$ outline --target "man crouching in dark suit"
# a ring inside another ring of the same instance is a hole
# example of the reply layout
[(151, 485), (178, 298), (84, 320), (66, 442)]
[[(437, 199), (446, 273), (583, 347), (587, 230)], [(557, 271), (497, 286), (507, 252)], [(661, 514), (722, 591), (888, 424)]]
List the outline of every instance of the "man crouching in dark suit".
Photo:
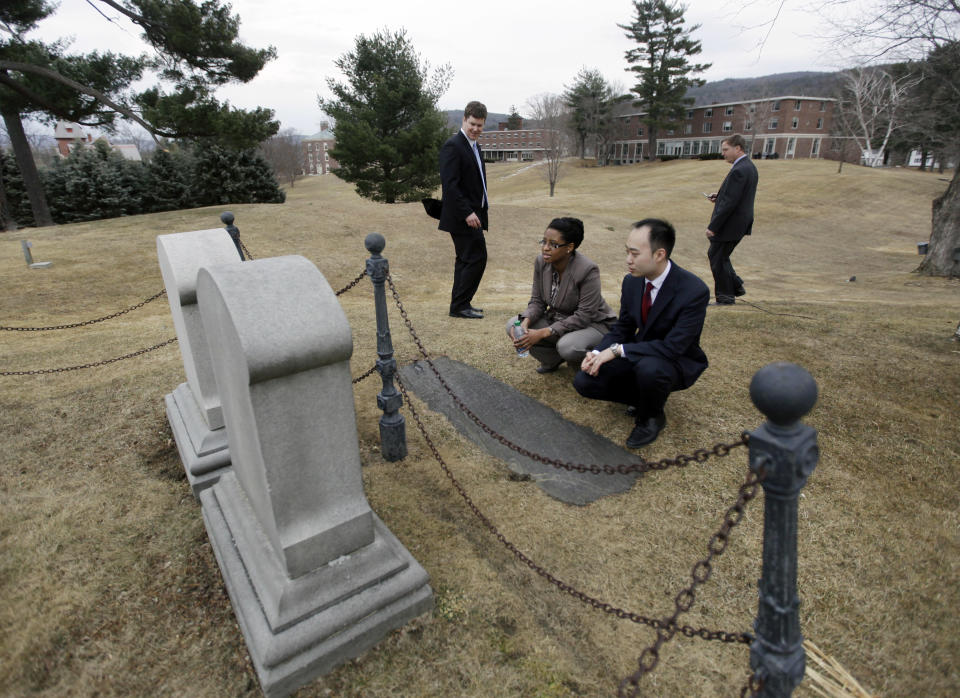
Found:
[(710, 295), (709, 289), (700, 278), (669, 261), (675, 241), (675, 229), (666, 221), (650, 218), (635, 223), (628, 237), (626, 247), (628, 275), (623, 279), (619, 317), (613, 327), (584, 359), (574, 381), (575, 389), (584, 397), (618, 402), (630, 406), (635, 417), (635, 425), (625, 444), (630, 448), (637, 448), (653, 442), (665, 425), (664, 406), (670, 392), (690, 387), (708, 366), (708, 360), (699, 343)]
[(450, 233), (455, 247), (456, 257), (449, 315), (456, 318), (483, 319), (482, 310), (472, 306), (471, 302), (479, 286), (488, 259), (483, 231), (488, 228), (488, 202), (484, 163), (477, 140), (482, 132), (487, 115), (486, 106), (473, 100), (465, 108), (461, 130), (448, 139), (442, 146), (439, 157), (439, 170), (442, 186), (442, 205), (438, 228)]

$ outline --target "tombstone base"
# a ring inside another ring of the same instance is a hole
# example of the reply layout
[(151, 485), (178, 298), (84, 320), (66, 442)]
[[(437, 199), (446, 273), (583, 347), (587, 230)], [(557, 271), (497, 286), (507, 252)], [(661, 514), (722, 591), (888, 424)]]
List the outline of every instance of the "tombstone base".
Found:
[(53, 264), (53, 262), (34, 262), (27, 265), (31, 269), (43, 269), (50, 268)]
[[(373, 512), (374, 543), (295, 579), (277, 579), (276, 568), (280, 562), (264, 563), (265, 558), (273, 554), (268, 542), (243, 525), (242, 510), (248, 506), (233, 470), (225, 470), (217, 483), (199, 493), (205, 525), (264, 695), (269, 698), (286, 695), (372, 647), (391, 631), (433, 608), (433, 595), (426, 572)], [(296, 613), (284, 619), (277, 617), (276, 601), (295, 598)], [(370, 580), (371, 569), (378, 567), (377, 557), (390, 571), (385, 578)], [(257, 595), (266, 578), (273, 589), (271, 594)], [(304, 587), (316, 587), (314, 595), (304, 595)], [(273, 569), (247, 569), (248, 563)], [(338, 589), (331, 600), (331, 588)]]
[(173, 435), (193, 493), (198, 498), (201, 491), (217, 482), (223, 469), (230, 466), (231, 461), (225, 427), (211, 430), (204, 419), (187, 383), (182, 383), (171, 393), (165, 396), (166, 411)]

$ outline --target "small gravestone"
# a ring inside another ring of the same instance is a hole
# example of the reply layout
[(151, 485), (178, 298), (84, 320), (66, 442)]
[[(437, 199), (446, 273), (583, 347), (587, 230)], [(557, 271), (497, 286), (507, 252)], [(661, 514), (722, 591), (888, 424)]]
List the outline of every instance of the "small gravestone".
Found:
[(31, 250), (33, 245), (30, 241), (23, 239), (25, 240), (21, 240), (21, 246), (28, 268), (33, 269), (40, 269), (52, 267), (53, 262), (34, 262)]
[(371, 510), (363, 492), (349, 359), (352, 353), (352, 332), (333, 291), (316, 267), (304, 257), (290, 256), (202, 268), (198, 277), (197, 296), (222, 403), (232, 465), (215, 484), (200, 493), (204, 521), (264, 694), (283, 696), (371, 647), (392, 630), (432, 608), (433, 598), (426, 572)]
[(191, 486), (195, 495), (218, 479), (221, 470), (229, 466), (230, 458), (221, 407), (208, 347), (202, 327), (196, 292), (197, 275), (200, 267), (218, 264), (240, 263), (229, 235), (222, 229), (212, 229), (157, 236), (158, 256), (187, 380), (165, 397), (168, 420)]

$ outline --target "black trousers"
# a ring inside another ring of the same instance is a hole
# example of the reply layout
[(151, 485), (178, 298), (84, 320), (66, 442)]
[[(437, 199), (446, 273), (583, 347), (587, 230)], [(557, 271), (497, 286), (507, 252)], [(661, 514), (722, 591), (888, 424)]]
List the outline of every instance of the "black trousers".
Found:
[(455, 247), (456, 258), (454, 270), (454, 277), (451, 295), (450, 312), (454, 313), (469, 308), (472, 300), (478, 288), (485, 269), (487, 258), (487, 253), (483, 231), (472, 229), (468, 232), (450, 233)]
[(574, 386), (578, 393), (588, 398), (605, 400), (635, 406), (638, 421), (660, 415), (671, 392), (682, 387), (680, 371), (673, 362), (655, 356), (646, 356), (635, 362), (625, 358), (615, 358), (601, 366), (597, 376), (592, 376), (580, 370), (574, 378)]
[(724, 241), (719, 241), (711, 239), (707, 254), (714, 281), (714, 292), (717, 300), (733, 300), (737, 289), (742, 286), (742, 280), (736, 273), (730, 261), (730, 256), (740, 241), (740, 239)]

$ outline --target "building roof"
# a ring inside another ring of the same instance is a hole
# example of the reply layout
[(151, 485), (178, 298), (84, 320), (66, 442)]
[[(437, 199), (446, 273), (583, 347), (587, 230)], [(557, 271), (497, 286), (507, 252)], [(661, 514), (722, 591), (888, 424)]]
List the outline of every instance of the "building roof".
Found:
[(329, 130), (323, 130), (312, 135), (308, 136), (303, 139), (305, 141), (313, 141), (332, 140), (336, 140), (333, 132)]

